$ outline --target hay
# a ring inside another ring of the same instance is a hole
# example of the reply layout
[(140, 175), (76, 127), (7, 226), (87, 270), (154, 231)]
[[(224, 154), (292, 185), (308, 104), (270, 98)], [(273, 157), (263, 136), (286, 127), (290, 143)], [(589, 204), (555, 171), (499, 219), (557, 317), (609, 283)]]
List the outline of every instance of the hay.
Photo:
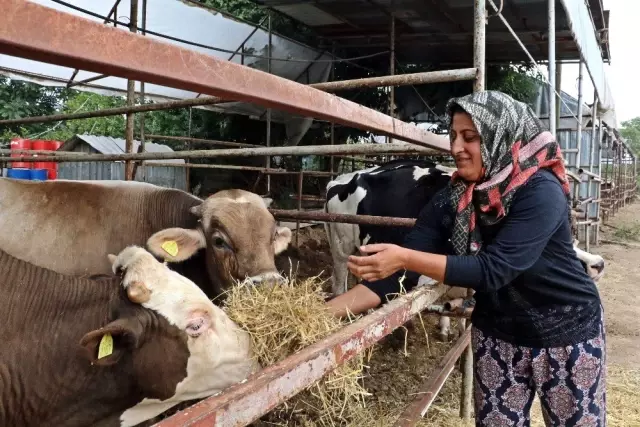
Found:
[(611, 426), (640, 426), (640, 369), (627, 369), (614, 365), (607, 366), (607, 424)]
[[(324, 283), (318, 276), (298, 281), (291, 277), (282, 285), (256, 287), (243, 283), (232, 288), (227, 294), (224, 309), (231, 319), (250, 334), (257, 359), (263, 368), (274, 364), (343, 328), (346, 322), (335, 317), (327, 310), (322, 289)], [(366, 353), (362, 353), (271, 412), (262, 420), (277, 425), (294, 425), (294, 420), (301, 425), (319, 425), (323, 426), (350, 425), (363, 418), (365, 411), (365, 398), (368, 394), (361, 384)]]

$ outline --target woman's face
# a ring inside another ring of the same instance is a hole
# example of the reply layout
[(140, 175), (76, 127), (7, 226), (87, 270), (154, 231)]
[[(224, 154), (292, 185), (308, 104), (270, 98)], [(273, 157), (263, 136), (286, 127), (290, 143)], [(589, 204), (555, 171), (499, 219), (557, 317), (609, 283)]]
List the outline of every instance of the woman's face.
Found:
[(479, 181), (482, 177), (482, 173), (481, 138), (469, 114), (465, 112), (456, 112), (453, 117), (450, 135), (451, 153), (455, 160), (460, 177), (469, 182), (474, 182)]

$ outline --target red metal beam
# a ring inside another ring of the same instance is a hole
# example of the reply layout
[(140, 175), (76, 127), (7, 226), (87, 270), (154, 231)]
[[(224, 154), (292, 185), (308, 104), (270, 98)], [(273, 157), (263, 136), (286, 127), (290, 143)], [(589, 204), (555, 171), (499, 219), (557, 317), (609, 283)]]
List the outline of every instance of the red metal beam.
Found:
[(424, 416), (452, 371), (455, 363), (470, 343), (470, 337), (471, 329), (469, 326), (453, 346), (442, 359), (437, 367), (421, 388), (416, 399), (406, 407), (405, 411), (399, 417), (393, 427), (411, 427), (417, 424), (420, 419)]
[[(0, 28), (0, 53), (134, 80), (183, 89), (232, 100), (248, 102), (293, 113), (322, 119), (361, 129), (372, 131), (419, 145), (446, 151), (450, 147), (447, 139), (342, 98), (296, 82), (182, 47), (119, 29), (23, 0), (0, 0), (0, 9), (5, 18)], [(82, 34), (82, 43), (77, 42), (78, 34)]]
[(266, 368), (249, 378), (247, 382), (230, 387), (223, 394), (206, 399), (156, 424), (157, 427), (192, 426), (220, 427), (225, 426), (246, 426), (326, 375), (393, 331), (436, 300), (444, 293), (445, 287), (441, 285), (435, 288), (420, 288), (392, 301), (373, 313), (347, 326), (342, 330), (270, 367)]

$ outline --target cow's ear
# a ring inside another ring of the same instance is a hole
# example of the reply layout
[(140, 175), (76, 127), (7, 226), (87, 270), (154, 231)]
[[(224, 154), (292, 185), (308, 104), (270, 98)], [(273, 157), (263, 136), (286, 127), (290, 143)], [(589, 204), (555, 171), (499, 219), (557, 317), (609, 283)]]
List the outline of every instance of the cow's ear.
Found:
[(119, 319), (110, 323), (104, 327), (87, 333), (80, 339), (80, 344), (84, 349), (85, 356), (93, 365), (104, 366), (109, 366), (115, 364), (122, 358), (124, 354), (137, 348), (142, 332), (142, 328), (141, 324), (133, 319)]
[(147, 242), (147, 249), (156, 256), (163, 259), (168, 262), (182, 262), (192, 257), (200, 250), (206, 248), (206, 239), (201, 229), (168, 228), (157, 232), (150, 237)]
[(292, 236), (292, 231), (287, 227), (276, 227), (276, 230), (274, 240), (274, 250), (275, 256), (286, 250), (291, 240)]

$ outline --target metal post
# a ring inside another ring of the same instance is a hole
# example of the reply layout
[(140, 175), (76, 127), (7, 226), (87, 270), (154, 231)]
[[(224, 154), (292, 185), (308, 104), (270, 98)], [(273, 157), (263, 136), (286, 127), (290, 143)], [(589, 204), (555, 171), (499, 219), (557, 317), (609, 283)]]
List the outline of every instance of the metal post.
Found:
[(560, 126), (560, 119), (562, 115), (561, 112), (561, 94), (562, 88), (561, 90), (562, 72), (562, 61), (556, 61), (556, 70), (555, 91), (558, 95), (557, 94), (555, 98), (556, 112), (555, 118), (556, 126), (556, 131)]
[(486, 29), (486, 6), (484, 0), (474, 0), (474, 55), (473, 62), (476, 69), (476, 76), (474, 81), (473, 92), (483, 91), (485, 86), (485, 77)]
[[(395, 30), (395, 20), (394, 16), (391, 16), (390, 29), (390, 53), (389, 60), (390, 58), (389, 72), (390, 76), (395, 74), (395, 41), (396, 37)], [(395, 93), (395, 89), (392, 85), (389, 88), (389, 116), (394, 118)], [(386, 142), (389, 143), (391, 142), (391, 137), (387, 136), (386, 138)]]
[[(145, 112), (139, 115), (140, 121), (140, 143), (139, 152), (145, 152), (146, 149), (145, 144)], [(146, 34), (147, 3), (147, 0), (142, 0), (142, 18), (141, 33), (144, 37)], [(145, 84), (142, 80), (140, 83), (140, 105), (144, 105), (145, 93)], [(144, 166), (144, 162), (140, 162), (139, 165), (142, 166), (142, 180), (144, 181), (146, 178), (146, 169)], [(134, 162), (133, 179), (134, 181), (136, 177), (137, 167), (138, 163)]]
[[(301, 165), (301, 169), (298, 176), (298, 195), (297, 208), (298, 212), (302, 212), (302, 204), (303, 182), (303, 175), (304, 173), (302, 169), (302, 163)], [(296, 248), (299, 248), (300, 219), (296, 219), (296, 229), (295, 244)]]
[[(594, 208), (595, 210), (595, 219), (594, 223), (595, 231), (593, 235), (594, 243), (597, 247), (599, 243), (600, 233), (600, 225), (602, 205), (602, 195), (601, 191), (602, 173), (602, 149), (603, 141), (606, 136), (604, 130), (603, 122), (601, 122), (600, 130), (599, 132), (597, 141), (598, 145), (597, 159), (593, 159), (597, 164), (597, 174), (600, 178), (600, 182), (593, 181), (594, 189), (594, 198), (598, 201)], [(594, 157), (595, 155), (595, 148), (594, 150)]]
[(584, 62), (580, 61), (579, 69), (578, 84), (578, 110), (577, 133), (577, 140), (576, 163), (576, 170), (580, 169), (581, 163), (581, 154), (582, 138), (583, 116), (583, 84)]
[[(330, 145), (335, 145), (335, 124), (332, 120), (330, 127)], [(330, 165), (331, 179), (335, 178), (333, 174), (334, 172), (334, 156), (330, 156)], [(335, 63), (331, 64), (330, 80), (333, 81), (335, 78)], [(332, 45), (332, 57), (335, 57), (335, 42)]]
[(555, 17), (555, 4), (556, 0), (548, 0), (548, 60), (549, 86), (548, 90), (549, 96), (549, 128), (551, 133), (556, 137), (556, 123), (555, 119), (556, 115), (555, 89), (556, 83), (556, 54), (555, 50), (556, 46), (556, 39), (555, 34), (556, 30)]
[[(186, 166), (185, 169), (185, 183), (186, 191), (190, 193), (191, 188), (190, 181), (190, 172), (191, 168), (189, 167), (190, 159), (185, 159)], [(188, 138), (191, 138), (192, 132), (192, 109), (190, 106), (189, 110), (188, 131)], [(192, 141), (187, 141), (186, 146), (187, 150), (190, 150), (192, 147)]]
[[(474, 66), (477, 70), (476, 78), (473, 87), (474, 92), (484, 91), (485, 87), (486, 25), (486, 7), (485, 0), (474, 0)], [(473, 352), (471, 344), (469, 342), (462, 356), (461, 361), (462, 377), (460, 395), (460, 411), (459, 416), (464, 420), (471, 419), (473, 390)], [(467, 293), (467, 298), (473, 297), (473, 290), (469, 289)], [(468, 328), (473, 327), (469, 321)], [(463, 318), (457, 321), (462, 322)]]
[[(594, 89), (594, 102), (592, 108), (592, 121), (591, 140), (589, 158), (589, 162), (588, 166), (589, 168), (589, 172), (593, 173), (593, 159), (595, 151), (596, 134), (597, 112), (598, 99), (597, 94)], [(591, 181), (589, 181), (587, 187), (587, 191), (586, 198), (590, 197), (591, 193)]]
[[(268, 56), (267, 65), (267, 71), (270, 75), (271, 71), (272, 43), (272, 19), (271, 10), (268, 13), (268, 37), (267, 58)], [(266, 113), (266, 146), (270, 148), (271, 142), (271, 119), (272, 117), (271, 108), (268, 108)], [(270, 195), (271, 187), (271, 176), (267, 174), (266, 181), (266, 193)], [(270, 168), (271, 162), (271, 157), (267, 156), (265, 166), (266, 168)]]
[[(133, 113), (127, 113), (126, 118), (126, 127), (125, 131), (126, 145), (126, 153), (133, 153), (134, 126), (134, 119), (135, 117)], [(130, 32), (137, 33), (138, 1), (139, 0), (131, 0), (130, 17), (130, 26), (129, 28)], [(135, 80), (129, 79), (127, 81), (127, 106), (133, 106), (135, 103)], [(125, 180), (133, 180), (133, 162), (127, 161), (125, 164)]]

